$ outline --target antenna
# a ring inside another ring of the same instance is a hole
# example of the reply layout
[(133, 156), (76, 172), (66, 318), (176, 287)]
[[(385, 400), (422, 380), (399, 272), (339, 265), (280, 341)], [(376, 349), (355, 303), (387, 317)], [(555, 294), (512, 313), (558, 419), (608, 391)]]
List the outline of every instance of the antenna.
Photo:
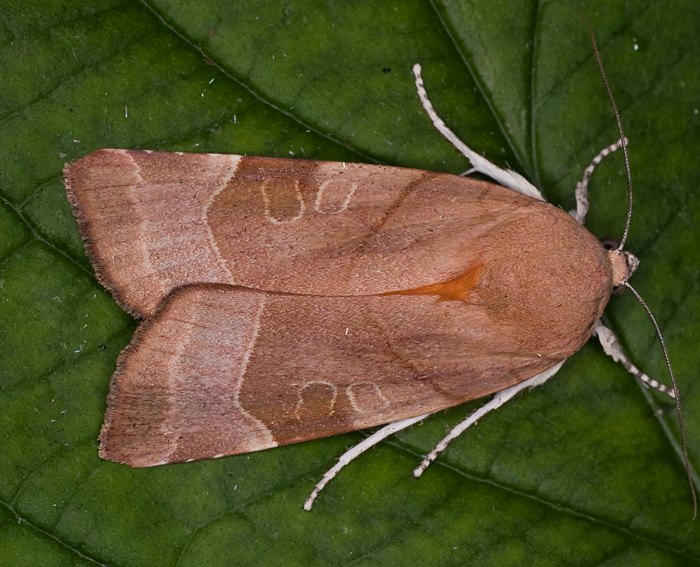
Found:
[(633, 199), (631, 169), (629, 161), (628, 146), (623, 127), (621, 117), (605, 72), (601, 57), (593, 31), (589, 25), (589, 33), (595, 58), (601, 74), (602, 80), (606, 90), (615, 118), (620, 135), (620, 139), (626, 173), (627, 189), (627, 199), (628, 203), (626, 220), (624, 230), (617, 250), (623, 250), (625, 244), (627, 239), (631, 223)]
[(666, 345), (657, 322), (653, 314), (648, 306), (634, 287), (627, 282), (622, 284), (632, 292), (648, 316), (653, 326), (662, 349), (663, 355), (671, 381), (675, 400), (675, 407), (677, 418), (679, 425), (679, 433), (681, 445), (681, 452), (693, 502), (693, 519), (696, 519), (698, 510), (698, 502), (695, 488), (692, 477), (687, 446), (684, 421), (681, 409), (680, 395), (677, 383), (672, 368)]
[[(689, 485), (693, 504), (693, 519), (697, 519), (698, 507), (698, 499), (691, 471), (686, 439), (685, 428), (680, 399), (680, 394), (665, 343), (658, 324), (651, 310), (634, 287), (626, 281), (621, 284), (631, 291), (646, 313), (653, 326), (663, 353), (664, 360), (671, 380), (675, 401), (676, 414), (679, 425), (679, 433), (681, 448), (681, 454)], [(605, 72), (601, 57), (593, 31), (589, 23), (588, 28), (594, 54), (615, 118), (620, 136), (620, 142), (623, 154), (626, 175), (628, 208), (623, 234), (619, 245), (616, 250), (622, 253), (629, 233), (632, 213), (632, 179), (627, 146), (628, 142), (623, 129), (621, 117)]]

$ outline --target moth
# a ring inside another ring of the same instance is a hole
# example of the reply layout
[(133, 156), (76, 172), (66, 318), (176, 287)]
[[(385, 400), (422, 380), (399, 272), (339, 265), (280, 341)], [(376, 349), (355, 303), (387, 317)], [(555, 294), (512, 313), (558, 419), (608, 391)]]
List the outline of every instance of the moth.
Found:
[(346, 453), (318, 484), (304, 506), (309, 510), (320, 490), (348, 462), (389, 435), (446, 408), (494, 394), (493, 398), (450, 433), (414, 472), (418, 477), (452, 438), (521, 391), (548, 381), (593, 334), (599, 336), (605, 350), (645, 384), (678, 399), (678, 392), (646, 376), (627, 359), (614, 335), (599, 320), (614, 288), (626, 286), (639, 261), (620, 246), (606, 246), (584, 228), (588, 185), (593, 170), (607, 155), (627, 145), (624, 136), (596, 156), (576, 187), (577, 209), (570, 214), (546, 202), (536, 188), (517, 173), (496, 166), (461, 142), (434, 112), (416, 64), (414, 71), (418, 97), (435, 127), (471, 161), (474, 169), (495, 181), (394, 167), (232, 155), (172, 153), (115, 149), (100, 150), (64, 168), (67, 193), (97, 277), (127, 312), (143, 320), (128, 347), (120, 354), (111, 384), (99, 453), (105, 459), (140, 467), (235, 455), (376, 426), (385, 425)]

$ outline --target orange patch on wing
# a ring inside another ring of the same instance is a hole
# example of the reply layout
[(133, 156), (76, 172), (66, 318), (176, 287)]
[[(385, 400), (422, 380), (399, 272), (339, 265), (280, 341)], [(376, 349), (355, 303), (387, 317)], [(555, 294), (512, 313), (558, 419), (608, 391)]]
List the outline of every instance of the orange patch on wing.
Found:
[(470, 291), (474, 289), (479, 282), (483, 264), (480, 263), (468, 268), (454, 278), (441, 282), (410, 289), (387, 292), (381, 295), (438, 295), (440, 300), (464, 301), (468, 300)]

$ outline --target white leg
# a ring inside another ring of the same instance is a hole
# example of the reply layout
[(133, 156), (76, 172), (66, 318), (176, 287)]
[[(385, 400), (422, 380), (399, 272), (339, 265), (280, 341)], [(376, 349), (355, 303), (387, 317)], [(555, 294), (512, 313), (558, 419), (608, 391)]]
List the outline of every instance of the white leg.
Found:
[[(599, 164), (608, 156), (622, 147), (622, 140), (619, 140), (600, 151), (593, 159), (589, 165), (584, 171), (581, 179), (576, 185), (575, 195), (576, 201), (576, 209), (569, 212), (571, 215), (581, 225), (585, 224), (585, 218), (589, 209), (588, 190), (588, 185), (593, 173)], [(625, 138), (625, 144), (629, 146), (629, 141)]]
[(598, 338), (603, 348), (604, 352), (610, 356), (613, 360), (619, 363), (631, 374), (640, 381), (647, 387), (660, 391), (675, 399), (674, 390), (666, 386), (653, 379), (638, 369), (627, 357), (624, 353), (618, 339), (611, 330), (598, 321), (593, 332)]
[(424, 414), (419, 416), (398, 421), (386, 425), (359, 443), (355, 445), (348, 450), (340, 457), (335, 465), (325, 473), (323, 477), (317, 484), (305, 502), (303, 507), (307, 512), (312, 509), (314, 502), (318, 495), (329, 482), (347, 465), (366, 451), (391, 435), (416, 423), (428, 417), (431, 414)]
[(524, 389), (531, 388), (543, 384), (553, 376), (560, 369), (564, 362), (564, 360), (539, 374), (531, 378), (499, 392), (486, 404), (471, 414), (463, 421), (453, 428), (433, 449), (414, 470), (413, 474), (416, 478), (420, 477), (427, 468), (448, 445), (451, 441), (455, 439), (484, 416), (490, 412), (502, 406)]
[(430, 118), (435, 128), (461, 153), (469, 159), (475, 170), (488, 176), (500, 184), (511, 189), (539, 200), (544, 200), (543, 196), (532, 184), (519, 174), (511, 170), (502, 169), (472, 150), (452, 132), (437, 114), (428, 97), (422, 78), (420, 64), (414, 64), (413, 69), (417, 93), (424, 109)]

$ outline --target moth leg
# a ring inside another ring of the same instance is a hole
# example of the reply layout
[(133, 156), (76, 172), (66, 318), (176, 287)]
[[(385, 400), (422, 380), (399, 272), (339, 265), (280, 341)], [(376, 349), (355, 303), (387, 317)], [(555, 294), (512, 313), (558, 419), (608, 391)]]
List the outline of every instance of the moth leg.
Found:
[[(622, 140), (617, 140), (616, 142), (601, 150), (593, 159), (589, 165), (584, 171), (581, 180), (577, 182), (575, 192), (576, 206), (575, 210), (570, 211), (571, 216), (581, 225), (585, 224), (585, 218), (589, 209), (588, 190), (588, 185), (593, 173), (599, 164), (608, 156), (618, 150), (622, 147)], [(629, 145), (627, 138), (624, 138), (625, 144)]]
[(615, 334), (599, 320), (596, 325), (593, 332), (598, 338), (603, 348), (604, 352), (610, 356), (614, 361), (619, 363), (645, 386), (662, 392), (675, 399), (674, 390), (666, 386), (653, 379), (637, 368), (626, 356)]
[(417, 93), (424, 109), (430, 118), (434, 126), (442, 136), (446, 139), (471, 162), (473, 169), (491, 178), (500, 184), (511, 189), (539, 200), (545, 200), (539, 190), (518, 173), (507, 169), (502, 169), (474, 151), (458, 138), (437, 114), (427, 94), (421, 75), (421, 64), (414, 64), (413, 69)]
[(355, 445), (341, 455), (336, 464), (324, 474), (323, 478), (318, 482), (304, 503), (303, 508), (307, 511), (311, 510), (315, 500), (319, 494), (330, 481), (346, 466), (366, 451), (379, 443), (384, 439), (395, 433), (408, 427), (428, 417), (431, 414), (424, 414), (419, 416), (405, 419), (395, 422), (387, 424), (359, 443)]
[(474, 425), (483, 417), (490, 412), (502, 406), (523, 390), (544, 384), (548, 380), (559, 370), (565, 361), (564, 360), (533, 377), (499, 392), (487, 403), (471, 414), (464, 420), (452, 429), (433, 449), (413, 471), (413, 475), (418, 479), (427, 468), (448, 445), (451, 441), (455, 439), (470, 427)]

